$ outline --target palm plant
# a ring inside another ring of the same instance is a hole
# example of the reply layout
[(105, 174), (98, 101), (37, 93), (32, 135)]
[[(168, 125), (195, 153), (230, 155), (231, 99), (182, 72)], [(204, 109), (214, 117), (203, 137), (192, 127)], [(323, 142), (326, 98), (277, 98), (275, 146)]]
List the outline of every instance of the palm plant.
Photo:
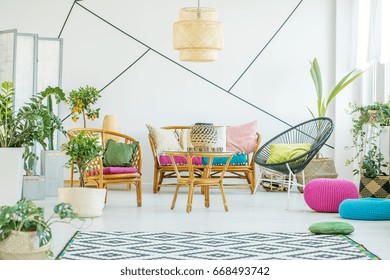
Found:
[(356, 75), (351, 76), (356, 70), (356, 68), (343, 77), (336, 85), (329, 94), (328, 96), (324, 96), (323, 93), (322, 82), (322, 78), (320, 68), (318, 63), (317, 58), (314, 58), (313, 62), (309, 62), (311, 63), (310, 73), (316, 90), (317, 96), (317, 116), (315, 116), (314, 112), (308, 108), (309, 111), (313, 118), (320, 117), (325, 117), (329, 105), (336, 96), (346, 87), (364, 73), (359, 71)]

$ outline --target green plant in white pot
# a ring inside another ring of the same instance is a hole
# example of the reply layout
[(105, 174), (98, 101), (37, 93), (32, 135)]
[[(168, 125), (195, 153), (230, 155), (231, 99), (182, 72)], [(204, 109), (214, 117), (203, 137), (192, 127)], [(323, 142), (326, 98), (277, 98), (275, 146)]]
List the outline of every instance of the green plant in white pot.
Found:
[(87, 188), (86, 185), (84, 174), (89, 171), (89, 166), (95, 162), (101, 153), (102, 149), (99, 143), (99, 138), (92, 135), (81, 132), (77, 137), (62, 145), (62, 148), (68, 157), (66, 165), (69, 168), (76, 167), (76, 172), (79, 173), (79, 187), (62, 188), (58, 190), (59, 194), (59, 201), (64, 202), (71, 203), (78, 214), (82, 217), (94, 217), (102, 215), (102, 210), (104, 206), (105, 197), (106, 193), (106, 189), (92, 188)]
[[(313, 118), (325, 117), (327, 114), (328, 108), (340, 92), (363, 74), (364, 73), (353, 70), (343, 77), (332, 89), (329, 94), (324, 94), (322, 76), (319, 64), (317, 58), (314, 58), (312, 62), (311, 61), (310, 73), (315, 89), (317, 100), (316, 105), (316, 110), (308, 109)], [(336, 171), (334, 162), (332, 158), (322, 158), (319, 152), (315, 158), (311, 161), (305, 169), (305, 180), (308, 181), (315, 178), (337, 178), (338, 175)], [(302, 181), (301, 175), (298, 180)], [(303, 189), (298, 188), (302, 193)]]
[(16, 260), (19, 259), (47, 259), (53, 255), (52, 250), (52, 232), (51, 225), (58, 222), (65, 223), (71, 223), (73, 220), (80, 219), (69, 204), (61, 203), (54, 207), (54, 213), (46, 220), (44, 208), (36, 206), (31, 200), (21, 199), (15, 205), (9, 206), (0, 206), (0, 259)]
[(44, 120), (47, 116), (48, 112), (45, 106), (40, 104), (35, 106), (33, 101), (25, 104), (17, 111), (14, 110), (14, 84), (10, 81), (5, 81), (1, 83), (0, 101), (0, 191), (0, 206), (5, 204), (12, 205), (21, 198), (22, 191), (23, 165), (22, 155), (24, 151), (24, 147), (30, 147), (34, 145), (34, 141), (44, 144), (44, 137), (42, 131), (44, 128)]

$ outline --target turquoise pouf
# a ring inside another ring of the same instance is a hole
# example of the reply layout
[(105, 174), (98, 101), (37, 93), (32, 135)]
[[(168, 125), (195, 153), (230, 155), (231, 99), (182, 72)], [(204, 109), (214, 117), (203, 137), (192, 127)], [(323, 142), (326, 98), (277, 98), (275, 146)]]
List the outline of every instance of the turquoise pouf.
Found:
[(340, 204), (339, 209), (339, 213), (341, 217), (346, 219), (363, 220), (390, 220), (390, 199), (382, 198), (363, 198), (359, 199), (349, 199), (345, 200)]

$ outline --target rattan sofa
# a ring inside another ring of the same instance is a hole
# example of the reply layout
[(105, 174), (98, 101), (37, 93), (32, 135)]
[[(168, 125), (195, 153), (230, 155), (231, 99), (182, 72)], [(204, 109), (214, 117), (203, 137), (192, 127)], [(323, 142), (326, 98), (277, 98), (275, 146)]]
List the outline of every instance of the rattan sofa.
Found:
[[(257, 144), (254, 152), (246, 155), (247, 159), (247, 165), (229, 165), (224, 177), (224, 179), (230, 179), (228, 180), (224, 180), (224, 186), (242, 188), (249, 188), (252, 194), (254, 192), (256, 184), (255, 168), (256, 168), (253, 156), (260, 146), (261, 138), (260, 134), (257, 132)], [(156, 193), (163, 187), (170, 186), (176, 186), (176, 181), (172, 182), (167, 182), (167, 179), (176, 179), (176, 174), (173, 165), (161, 165), (159, 162), (158, 155), (151, 135), (149, 132), (149, 140), (154, 161), (154, 169), (153, 192)], [(162, 129), (173, 130), (178, 142), (182, 130), (187, 129), (191, 129), (191, 126), (166, 126), (160, 128)], [(223, 171), (223, 166), (213, 166), (212, 171), (212, 176), (217, 177)], [(179, 172), (186, 172), (187, 166), (178, 166)]]

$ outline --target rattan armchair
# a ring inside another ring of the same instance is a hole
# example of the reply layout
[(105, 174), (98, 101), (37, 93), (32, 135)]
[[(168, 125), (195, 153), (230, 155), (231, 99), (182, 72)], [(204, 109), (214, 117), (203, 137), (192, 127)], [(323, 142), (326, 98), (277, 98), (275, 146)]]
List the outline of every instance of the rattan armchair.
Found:
[[(139, 144), (138, 147), (129, 166), (137, 168), (138, 172), (133, 173), (111, 174), (104, 174), (102, 160), (99, 156), (95, 161), (91, 162), (84, 175), (85, 183), (96, 185), (97, 188), (106, 188), (110, 184), (127, 184), (129, 190), (131, 189), (131, 185), (134, 184), (136, 188), (137, 204), (138, 207), (142, 206), (142, 178), (141, 174), (142, 166), (142, 150)], [(68, 135), (70, 139), (76, 138), (78, 134), (84, 131), (85, 134), (99, 137), (103, 150), (107, 139), (112, 139), (118, 142), (122, 142), (127, 144), (137, 142), (134, 138), (120, 133), (101, 129), (87, 128), (76, 128), (68, 131)], [(71, 172), (71, 187), (73, 187), (74, 175), (74, 169), (72, 165)]]
[[(262, 169), (289, 176), (287, 184), (288, 184), (288, 198), (287, 209), (289, 208), (290, 190), (293, 183), (297, 184), (296, 181), (296, 174), (302, 172), (302, 185), (304, 186), (305, 182), (304, 175), (304, 169), (320, 150), (329, 138), (333, 131), (334, 127), (333, 121), (327, 117), (308, 120), (289, 129), (274, 137), (259, 148), (254, 157), (254, 161), (260, 168), (260, 175)], [(310, 149), (306, 152), (296, 157), (286, 161), (270, 164), (266, 162), (270, 155), (270, 148), (271, 144), (311, 144)], [(260, 176), (256, 189), (261, 182), (268, 179), (264, 179)]]

